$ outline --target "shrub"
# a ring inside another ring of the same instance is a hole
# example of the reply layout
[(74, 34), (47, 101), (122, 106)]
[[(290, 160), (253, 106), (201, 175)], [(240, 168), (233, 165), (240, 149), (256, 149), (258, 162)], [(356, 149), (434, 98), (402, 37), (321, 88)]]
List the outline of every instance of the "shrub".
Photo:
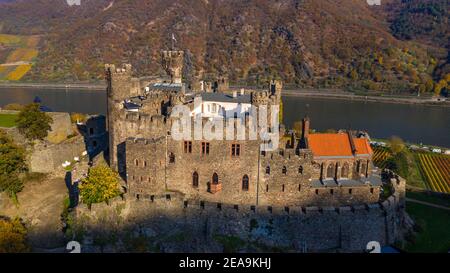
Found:
[(14, 253), (25, 252), (30, 251), (26, 241), (27, 231), (25, 227), (18, 218), (16, 218), (11, 221), (3, 219), (0, 219), (0, 253)]
[(39, 110), (39, 104), (35, 103), (31, 103), (33, 104), (26, 105), (23, 110), (19, 114), (17, 120), (17, 126), (20, 132), (25, 135), (26, 138), (30, 140), (43, 139), (48, 135), (48, 131), (52, 128), (50, 124), (53, 121), (52, 118), (45, 113)]
[(91, 168), (88, 175), (82, 182), (79, 186), (79, 191), (82, 198), (83, 202), (89, 205), (96, 203), (104, 202), (116, 197), (121, 193), (120, 189), (119, 178), (118, 174), (105, 165), (101, 165), (96, 167)]

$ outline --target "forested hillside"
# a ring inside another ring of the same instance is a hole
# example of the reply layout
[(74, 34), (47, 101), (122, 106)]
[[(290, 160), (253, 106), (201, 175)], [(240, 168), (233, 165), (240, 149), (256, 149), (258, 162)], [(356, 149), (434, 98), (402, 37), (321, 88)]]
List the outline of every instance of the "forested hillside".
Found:
[(413, 1), (390, 0), (382, 1), (382, 6), (369, 6), (365, 0), (145, 0), (138, 1), (120, 0), (81, 0), (81, 6), (68, 6), (65, 0), (49, 0), (19, 1), (0, 5), (0, 28), (3, 33), (45, 35), (45, 43), (33, 67), (23, 80), (42, 81), (95, 81), (103, 79), (103, 64), (129, 62), (133, 64), (136, 75), (161, 73), (159, 53), (161, 49), (170, 49), (172, 32), (177, 39), (176, 47), (187, 52), (187, 63), (190, 68), (190, 75), (227, 74), (232, 82), (252, 84), (261, 83), (272, 77), (279, 77), (287, 83), (299, 86), (330, 87), (377, 90), (394, 90), (400, 92), (440, 92), (449, 83), (443, 81), (449, 72), (447, 61), (448, 45), (448, 15), (449, 5), (447, 0)]

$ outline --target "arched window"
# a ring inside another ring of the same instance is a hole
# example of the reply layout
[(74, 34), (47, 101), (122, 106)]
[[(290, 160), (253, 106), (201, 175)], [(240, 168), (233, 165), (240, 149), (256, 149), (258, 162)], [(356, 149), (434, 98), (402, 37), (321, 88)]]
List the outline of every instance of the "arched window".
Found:
[(249, 177), (246, 175), (244, 175), (242, 181), (242, 190), (244, 191), (248, 191), (249, 189)]
[(366, 173), (366, 167), (367, 167), (366, 163), (363, 162), (361, 165), (361, 174), (365, 175)]
[(285, 185), (283, 183), (282, 188), (282, 192), (286, 191), (285, 190)]
[(215, 185), (219, 184), (219, 179), (217, 173), (214, 173), (212, 177), (212, 184), (216, 184)]
[(334, 178), (334, 164), (330, 164), (327, 169), (326, 177), (329, 178)]
[(270, 174), (270, 166), (267, 166), (266, 169), (266, 174)]
[(194, 172), (192, 176), (192, 183), (193, 187), (197, 188), (199, 184), (199, 176), (197, 172)]
[(341, 177), (346, 178), (348, 178), (349, 174), (349, 167), (348, 163), (344, 163), (344, 164), (341, 169)]
[(143, 167), (147, 167), (147, 161), (144, 160), (143, 163)]
[(287, 174), (287, 170), (286, 166), (283, 166), (282, 171), (283, 174)]
[(175, 163), (175, 155), (172, 153), (170, 153), (169, 158), (169, 163)]
[(303, 166), (300, 166), (298, 170), (299, 175), (300, 174), (303, 174)]
[(139, 160), (137, 159), (135, 159), (135, 165), (138, 166), (139, 166)]

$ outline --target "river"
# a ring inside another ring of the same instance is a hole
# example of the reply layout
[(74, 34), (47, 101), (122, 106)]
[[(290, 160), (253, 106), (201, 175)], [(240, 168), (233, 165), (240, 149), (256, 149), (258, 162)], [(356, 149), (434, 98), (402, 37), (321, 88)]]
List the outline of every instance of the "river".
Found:
[[(344, 99), (331, 99), (287, 96), (283, 98), (284, 106), (284, 122), (287, 126), (292, 128), (294, 122), (299, 120), (307, 114), (311, 118), (311, 128), (321, 131), (329, 129), (344, 129), (365, 130), (374, 138), (388, 138), (394, 135), (398, 136), (409, 142), (450, 147), (450, 107), (431, 106), (412, 104), (400, 104), (343, 100)], [(106, 114), (106, 103), (105, 92), (93, 90), (70, 90), (35, 88), (6, 88), (0, 87), (0, 107), (10, 103), (19, 103), (23, 104), (30, 103), (37, 96), (41, 99), (43, 104), (55, 111), (88, 113), (89, 114)]]

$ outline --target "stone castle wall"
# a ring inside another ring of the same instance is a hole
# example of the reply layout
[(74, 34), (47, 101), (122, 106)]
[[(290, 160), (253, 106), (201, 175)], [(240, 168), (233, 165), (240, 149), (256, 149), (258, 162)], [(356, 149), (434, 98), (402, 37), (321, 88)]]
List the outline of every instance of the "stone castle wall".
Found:
[[(305, 250), (309, 252), (328, 251), (357, 252), (364, 251), (368, 242), (377, 240), (382, 245), (392, 244), (401, 237), (404, 218), (404, 193), (405, 181), (401, 179), (393, 180), (395, 193), (382, 203), (365, 204), (354, 206), (328, 207), (305, 207), (291, 206), (287, 207), (267, 206), (250, 206), (183, 200), (175, 195), (167, 196), (156, 196), (150, 200), (128, 200), (116, 199), (108, 204), (93, 204), (90, 211), (85, 205), (80, 205), (76, 210), (77, 219), (82, 219), (83, 226), (93, 231), (101, 223), (103, 231), (109, 228), (122, 229), (130, 225), (134, 227), (149, 227), (158, 232), (170, 232), (167, 227), (174, 228), (179, 228), (197, 238), (204, 238), (206, 244), (216, 236), (233, 236), (249, 241), (257, 241), (268, 246), (299, 251)], [(115, 216), (111, 216), (113, 211), (121, 211)], [(105, 214), (110, 218), (105, 221)]]

